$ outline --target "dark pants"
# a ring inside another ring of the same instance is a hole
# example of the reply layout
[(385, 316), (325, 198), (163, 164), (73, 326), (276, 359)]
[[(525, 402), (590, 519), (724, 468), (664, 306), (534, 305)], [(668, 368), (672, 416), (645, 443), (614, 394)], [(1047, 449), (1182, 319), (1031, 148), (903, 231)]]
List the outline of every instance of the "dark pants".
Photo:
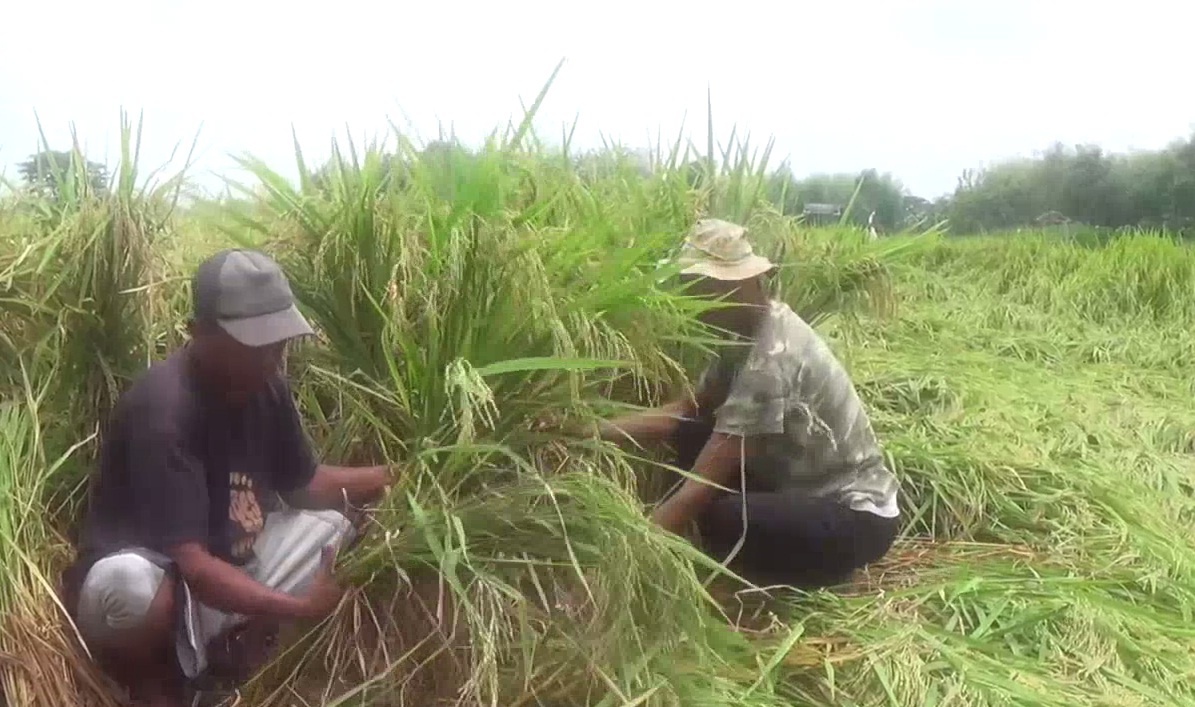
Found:
[[(747, 525), (746, 536), (729, 567), (753, 583), (763, 586), (781, 584), (805, 588), (827, 587), (848, 581), (854, 571), (883, 557), (890, 548), (899, 530), (899, 518), (886, 519), (871, 513), (852, 510), (835, 499), (813, 498), (788, 490), (752, 490), (750, 462), (748, 468), (748, 491), (744, 494), (721, 493), (697, 518), (703, 550), (718, 561), (725, 561), (743, 534), (744, 502)], [(678, 468), (690, 469), (712, 431), (710, 422), (693, 422), (683, 425), (676, 439)]]
[(744, 502), (746, 506), (747, 532), (742, 544), (729, 566), (750, 581), (762, 585), (784, 584), (804, 588), (827, 587), (848, 581), (855, 570), (882, 558), (890, 548), (899, 530), (899, 518), (887, 519), (868, 512), (855, 511), (833, 499), (810, 498), (784, 491), (764, 492), (722, 495), (710, 504), (698, 518), (703, 550), (719, 561), (725, 561), (742, 537)]

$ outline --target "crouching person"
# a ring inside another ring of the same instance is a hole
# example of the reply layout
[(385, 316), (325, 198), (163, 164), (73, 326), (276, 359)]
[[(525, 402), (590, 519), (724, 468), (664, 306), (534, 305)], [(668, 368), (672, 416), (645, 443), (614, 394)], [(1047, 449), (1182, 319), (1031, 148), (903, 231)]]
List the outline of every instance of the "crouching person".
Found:
[(194, 312), (189, 343), (145, 372), (120, 399), (105, 435), (76, 560), (64, 577), (64, 597), (86, 646), (103, 668), (128, 688), (137, 705), (181, 705), (185, 685), (214, 673), (235, 680), (247, 678), (267, 658), (279, 625), (291, 620), (323, 618), (334, 610), (343, 595), (331, 572), (335, 553), (355, 537), (350, 517), (356, 510), (381, 498), (392, 479), (388, 467), (341, 468), (318, 464), (307, 441), (281, 366), (288, 340), (313, 333), (296, 308), (288, 282), (275, 261), (256, 251), (228, 250), (212, 257), (200, 265), (193, 281)]
[(726, 345), (698, 383), (694, 400), (680, 400), (661, 409), (601, 423), (601, 437), (613, 441), (631, 439), (641, 444), (681, 439), (682, 463), (706, 484), (689, 478), (654, 511), (653, 518), (663, 528), (680, 533), (695, 520), (705, 550), (721, 562), (733, 555), (730, 567), (757, 584), (784, 584), (807, 588), (838, 584), (849, 579), (853, 571), (885, 556), (899, 530), (898, 483), (886, 465), (871, 425), (848, 374), (816, 331), (784, 304), (769, 297), (762, 277), (775, 268), (767, 259), (754, 254), (743, 227), (718, 220), (702, 220), (690, 231), (679, 258), (683, 277), (692, 281), (692, 293), (724, 300), (732, 306), (711, 311), (706, 322), (726, 332)]

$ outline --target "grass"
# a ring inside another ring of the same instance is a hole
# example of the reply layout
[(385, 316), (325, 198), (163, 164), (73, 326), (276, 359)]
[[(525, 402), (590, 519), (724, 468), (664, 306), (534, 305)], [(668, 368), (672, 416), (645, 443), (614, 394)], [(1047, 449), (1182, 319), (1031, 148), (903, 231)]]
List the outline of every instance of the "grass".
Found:
[[(63, 629), (55, 590), (56, 580), (49, 569), (62, 561), (63, 542), (47, 519), (55, 495), (50, 491), (73, 448), (57, 459), (48, 457), (39, 418), (40, 405), (45, 401), (45, 387), (36, 390), (28, 369), (21, 365), (26, 396), (0, 402), (0, 522), (0, 559), (5, 569), (0, 585), (0, 616), (4, 617), (0, 634), (0, 654), (4, 666), (0, 673), (0, 703), (11, 705), (36, 704), (109, 704), (105, 686), (92, 671), (75, 671), (81, 651), (71, 632)], [(53, 368), (33, 372), (48, 380), (53, 380)]]
[[(861, 598), (873, 657), (886, 642), (894, 650), (889, 659), (872, 661), (872, 671), (890, 675), (895, 704), (930, 703), (951, 693), (956, 704), (1188, 704), (1193, 696), (1185, 681), (1192, 667), (1189, 623), (1192, 595), (1190, 535), (1191, 413), (1176, 397), (1190, 388), (1190, 365), (1180, 354), (1191, 342), (1175, 332), (1186, 316), (1181, 302), (1166, 310), (1127, 287), (1115, 313), (1051, 296), (1058, 288), (1081, 293), (1084, 281), (1107, 302), (1115, 297), (1102, 287), (1111, 279), (1139, 282), (1151, 276), (1180, 290), (1183, 280), (1166, 276), (1182, 269), (1190, 252), (1170, 249), (1164, 275), (1134, 267), (1171, 246), (1154, 235), (1124, 239), (1106, 250), (1085, 250), (1029, 239), (942, 243), (925, 255), (933, 269), (910, 268), (903, 277), (901, 314), (896, 319), (844, 333), (841, 341), (908, 492), (923, 512), (909, 530), (937, 541), (922, 559), (915, 584), (883, 598)], [(831, 630), (843, 610), (835, 600), (818, 623)], [(1118, 340), (1118, 353), (1095, 357), (1092, 343)], [(882, 704), (883, 690), (877, 682), (863, 703)], [(1008, 265), (1032, 252), (1018, 269)]]
[[(755, 200), (766, 158), (734, 145), (695, 182), (683, 144), (656, 149), (658, 170), (647, 176), (615, 150), (580, 163), (538, 147), (525, 123), (500, 133), (480, 152), (425, 155), (400, 142), (408, 168), (392, 180), (379, 146), (346, 147), (320, 180), (292, 184), (248, 157), (256, 181), (239, 200), (176, 211), (172, 180), (150, 189), (118, 188), (50, 204), (19, 198), (0, 205), (5, 404), (0, 405), (0, 552), (7, 572), (0, 582), (0, 684), (9, 705), (103, 705), (99, 683), (81, 658), (48, 587), (64, 558), (99, 411), (145, 360), (176, 344), (186, 311), (186, 276), (198, 257), (232, 243), (255, 243), (282, 259), (322, 340), (294, 351), (289, 367), (313, 437), (331, 461), (395, 460), (405, 472), (366, 543), (344, 561), (343, 572), (359, 589), (330, 621), (297, 635), (292, 648), (244, 690), (250, 704), (390, 705), (450, 703), (508, 705), (1195, 705), (1192, 461), (1195, 445), (1190, 328), (1195, 255), (1161, 233), (1124, 236), (1098, 247), (1037, 235), (951, 239), (906, 234), (873, 242), (848, 229), (807, 229)], [(643, 508), (671, 478), (657, 455), (555, 436), (535, 423), (547, 417), (603, 414), (678, 393), (700, 361), (707, 336), (693, 321), (705, 304), (685, 296), (658, 265), (699, 212), (748, 221), (761, 250), (787, 263), (776, 283), (781, 296), (821, 329), (851, 369), (905, 490), (906, 528), (891, 555), (841, 591), (798, 594), (743, 588), (680, 539), (656, 530)]]

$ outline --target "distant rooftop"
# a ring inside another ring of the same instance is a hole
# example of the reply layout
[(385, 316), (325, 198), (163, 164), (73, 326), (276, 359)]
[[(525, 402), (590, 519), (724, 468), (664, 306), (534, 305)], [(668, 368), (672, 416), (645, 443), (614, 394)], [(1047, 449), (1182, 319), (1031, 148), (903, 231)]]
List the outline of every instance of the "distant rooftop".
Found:
[(804, 213), (807, 215), (840, 215), (842, 207), (835, 204), (813, 203), (809, 203), (804, 206)]

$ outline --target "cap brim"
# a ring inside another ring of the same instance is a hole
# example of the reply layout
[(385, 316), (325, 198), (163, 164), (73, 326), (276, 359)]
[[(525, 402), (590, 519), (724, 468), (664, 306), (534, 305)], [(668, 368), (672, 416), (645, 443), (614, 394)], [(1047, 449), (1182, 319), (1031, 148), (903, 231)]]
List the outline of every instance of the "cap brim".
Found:
[(293, 305), (287, 309), (259, 316), (239, 319), (222, 319), (218, 322), (222, 329), (238, 342), (246, 346), (253, 347), (267, 346), (299, 337), (313, 335), (314, 331), (296, 307)]
[(698, 261), (681, 270), (681, 274), (688, 275), (696, 275), (723, 281), (737, 281), (750, 279), (764, 274), (774, 269), (775, 265), (765, 257), (757, 255), (752, 255), (742, 261), (731, 265), (709, 260)]

